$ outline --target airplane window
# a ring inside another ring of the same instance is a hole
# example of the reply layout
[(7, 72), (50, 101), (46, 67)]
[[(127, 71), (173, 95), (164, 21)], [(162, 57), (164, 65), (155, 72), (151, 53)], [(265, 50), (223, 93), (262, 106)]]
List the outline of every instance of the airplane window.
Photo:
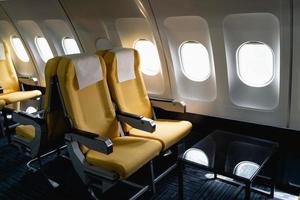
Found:
[(64, 51), (66, 55), (75, 54), (81, 53), (80, 52), (79, 48), (77, 44), (77, 43), (74, 38), (65, 37), (64, 39), (63, 37), (62, 43)]
[(25, 62), (29, 62), (29, 58), (25, 48), (23, 44), (23, 43), (19, 37), (15, 36), (11, 37), (11, 42), (14, 50), (17, 56), (21, 61)]
[(36, 37), (35, 40), (36, 45), (38, 49), (40, 55), (43, 61), (46, 62), (50, 59), (53, 58), (53, 54), (49, 45), (47, 41), (44, 37)]
[(262, 87), (268, 85), (272, 80), (274, 76), (274, 55), (272, 49), (267, 45), (261, 42), (246, 42), (239, 47), (237, 51), (237, 69), (239, 78), (246, 84), (253, 87)]
[(160, 71), (161, 66), (159, 57), (158, 52), (155, 46), (151, 41), (145, 40), (139, 40), (135, 42), (134, 47), (139, 53), (140, 57), (141, 65), (141, 69), (144, 74), (151, 76), (157, 75)]
[(200, 82), (208, 79), (211, 73), (210, 63), (209, 56), (207, 49), (200, 43), (196, 41), (187, 41), (182, 44), (180, 48), (181, 65), (184, 75), (191, 80)]

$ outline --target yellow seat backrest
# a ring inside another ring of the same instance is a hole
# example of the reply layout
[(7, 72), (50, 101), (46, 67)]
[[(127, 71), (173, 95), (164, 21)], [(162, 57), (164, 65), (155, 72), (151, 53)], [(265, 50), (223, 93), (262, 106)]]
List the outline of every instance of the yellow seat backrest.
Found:
[[(153, 118), (152, 108), (147, 92), (143, 79), (140, 68), (140, 61), (138, 52), (133, 49), (129, 49), (123, 48), (110, 51), (105, 53), (104, 57), (107, 67), (107, 76), (109, 87), (113, 100), (117, 105), (119, 110), (123, 112), (127, 112), (135, 114), (142, 115), (148, 118)], [(118, 74), (118, 67), (129, 68), (134, 66), (134, 72), (135, 76), (133, 79), (124, 81), (119, 81)], [(133, 59), (133, 66), (118, 66), (127, 63), (129, 62), (123, 62), (124, 59)], [(132, 128), (129, 125), (123, 126), (127, 132)], [(128, 57), (120, 56), (117, 55), (123, 53), (128, 53)]]
[(4, 91), (4, 93), (10, 93), (18, 91), (20, 91), (19, 83), (17, 75), (11, 59), (10, 56), (9, 52), (5, 44), (1, 42), (0, 43), (0, 86), (3, 87)]
[(74, 57), (71, 56), (67, 57), (63, 57), (59, 64), (59, 67), (57, 73), (61, 91), (67, 113), (73, 124), (74, 128), (81, 130), (98, 134), (103, 137), (107, 137), (111, 139), (119, 136), (119, 132), (117, 120), (107, 84), (106, 77), (106, 68), (104, 59), (96, 55), (81, 54), (83, 55), (75, 55), (77, 60), (83, 61), (91, 57), (99, 59), (99, 66), (102, 71), (102, 79), (81, 89), (80, 90), (75, 67)]
[(58, 90), (55, 84), (51, 82), (53, 78), (57, 76), (57, 70), (59, 62), (61, 59), (61, 57), (56, 57), (51, 59), (46, 63), (45, 70), (45, 77), (46, 87), (44, 99), (45, 121), (46, 119), (47, 128), (48, 140), (51, 141), (55, 140), (59, 138), (62, 138), (67, 129), (68, 125), (68, 124), (64, 116), (64, 114), (62, 104), (60, 101)]

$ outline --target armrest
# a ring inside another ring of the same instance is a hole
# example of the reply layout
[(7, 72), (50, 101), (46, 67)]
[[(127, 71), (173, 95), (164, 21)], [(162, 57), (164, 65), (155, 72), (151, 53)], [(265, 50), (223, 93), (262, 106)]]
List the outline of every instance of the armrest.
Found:
[(100, 137), (98, 134), (87, 132), (80, 130), (76, 129), (72, 129), (71, 132), (66, 134), (65, 139), (69, 141), (76, 141), (81, 144), (86, 146), (88, 148), (102, 153), (109, 154), (113, 152), (113, 145), (110, 139), (108, 138)]
[(36, 83), (38, 82), (38, 78), (37, 77), (29, 76), (18, 76), (18, 78), (20, 81), (25, 80), (30, 81)]
[(31, 114), (27, 113), (24, 111), (14, 111), (13, 114), (13, 119), (18, 122), (21, 123), (25, 120), (25, 121), (30, 120), (35, 122), (36, 123), (40, 125), (45, 123), (44, 118), (40, 116), (40, 113), (39, 112)]
[(24, 83), (25, 82), (20, 82), (22, 85), (23, 90), (26, 91), (37, 90), (41, 91), (41, 92), (44, 96), (46, 89), (47, 88), (40, 86), (35, 85)]
[(156, 127), (156, 125), (154, 121), (153, 120), (140, 115), (136, 115), (131, 113), (119, 112), (118, 111), (117, 116), (119, 120), (120, 121), (126, 123), (133, 127), (147, 132), (151, 132), (151, 133), (155, 131)]
[(150, 97), (150, 100), (153, 107), (156, 107), (165, 110), (175, 112), (185, 113), (186, 111), (186, 105), (185, 103), (181, 101), (177, 101), (173, 99), (166, 99), (162, 98)]
[(0, 88), (0, 94), (4, 93), (4, 89), (1, 85)]

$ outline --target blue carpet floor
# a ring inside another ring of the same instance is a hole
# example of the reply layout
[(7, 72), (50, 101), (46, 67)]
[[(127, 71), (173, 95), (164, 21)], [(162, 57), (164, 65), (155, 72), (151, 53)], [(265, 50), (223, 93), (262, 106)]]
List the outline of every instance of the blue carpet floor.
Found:
[[(80, 199), (87, 200), (92, 199), (85, 187), (80, 180), (68, 160), (60, 158), (47, 162), (43, 170), (35, 173), (27, 171), (26, 164), (29, 158), (20, 154), (17, 149), (9, 145), (8, 146), (3, 139), (0, 142), (0, 200), (37, 200), (44, 199), (48, 200), (67, 199)], [(210, 199), (214, 200), (223, 199), (228, 199), (235, 189), (235, 187), (226, 184), (219, 181), (211, 181), (203, 180), (205, 172), (186, 167), (184, 174), (184, 183), (185, 199), (190, 200), (199, 199), (203, 200)], [(177, 176), (174, 171), (157, 184), (157, 193), (154, 197), (147, 194), (140, 199), (168, 200), (171, 199), (178, 199), (177, 192)], [(99, 195), (99, 199), (127, 199), (134, 194), (135, 190), (123, 184), (120, 184), (103, 195)], [(56, 188), (52, 187), (47, 180), (47, 176), (61, 184)], [(251, 199), (258, 200), (265, 200), (267, 198), (257, 194), (253, 194)], [(139, 175), (144, 174), (143, 170), (135, 176), (139, 179)], [(155, 160), (161, 167), (161, 160)], [(243, 199), (243, 194), (241, 193), (238, 199)]]

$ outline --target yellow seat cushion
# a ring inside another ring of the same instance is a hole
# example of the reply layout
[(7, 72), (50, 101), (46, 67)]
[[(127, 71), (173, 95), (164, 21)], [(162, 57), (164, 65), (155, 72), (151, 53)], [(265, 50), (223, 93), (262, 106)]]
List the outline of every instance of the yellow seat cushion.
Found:
[(35, 138), (35, 130), (34, 126), (30, 125), (18, 125), (20, 126), (16, 127), (16, 133), (17, 135), (22, 137), (26, 139), (31, 141), (32, 140)]
[(156, 128), (155, 132), (151, 133), (147, 132), (137, 129), (134, 128), (129, 131), (129, 135), (131, 136), (147, 138), (156, 140), (162, 143), (163, 149), (161, 150), (166, 150), (175, 144), (189, 134), (190, 130), (191, 132), (192, 125), (190, 122), (186, 121), (169, 120), (163, 119), (159, 119), (157, 120), (156, 121)]
[(4, 100), (7, 104), (11, 104), (14, 103), (28, 99), (29, 99), (40, 96), (43, 94), (38, 90), (34, 90), (32, 91), (22, 91), (14, 92), (6, 94), (0, 94), (0, 100)]
[(106, 170), (112, 171), (118, 173), (122, 179), (127, 178), (159, 154), (161, 148), (161, 144), (154, 140), (150, 140), (134, 137), (126, 136), (124, 137), (119, 137), (112, 139), (113, 147), (113, 152), (108, 155), (98, 152), (91, 150), (86, 153), (86, 159), (89, 164), (100, 167)]
[(4, 100), (0, 100), (0, 109), (2, 109), (5, 105), (6, 104)]

